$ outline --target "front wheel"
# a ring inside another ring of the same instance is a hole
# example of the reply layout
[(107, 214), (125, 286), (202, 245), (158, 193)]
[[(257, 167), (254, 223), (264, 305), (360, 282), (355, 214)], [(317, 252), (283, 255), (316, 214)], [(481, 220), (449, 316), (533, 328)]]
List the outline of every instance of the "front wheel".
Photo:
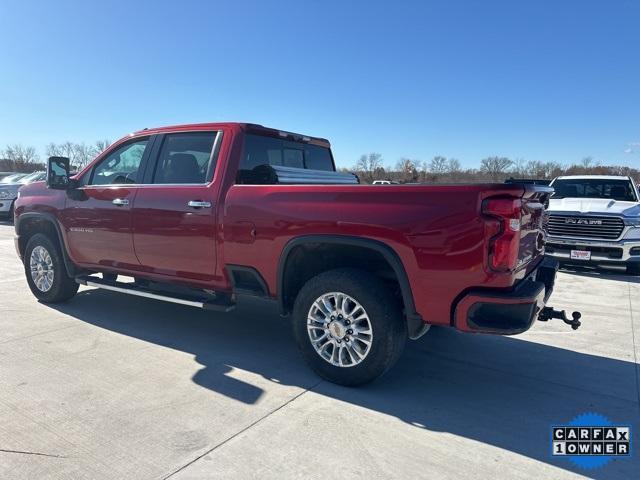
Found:
[(25, 272), (28, 284), (33, 294), (41, 301), (47, 303), (56, 303), (65, 301), (73, 297), (77, 292), (79, 285), (74, 279), (68, 276), (59, 246), (47, 236), (43, 234), (35, 234), (28, 242), (25, 250), (24, 263)]
[(314, 371), (322, 377), (334, 383), (351, 386), (367, 383), (385, 373), (399, 358), (406, 342), (407, 330), (400, 305), (388, 286), (378, 278), (361, 270), (351, 269), (337, 269), (322, 273), (308, 281), (301, 289), (295, 301), (293, 312), (294, 333), (300, 350), (304, 358)]

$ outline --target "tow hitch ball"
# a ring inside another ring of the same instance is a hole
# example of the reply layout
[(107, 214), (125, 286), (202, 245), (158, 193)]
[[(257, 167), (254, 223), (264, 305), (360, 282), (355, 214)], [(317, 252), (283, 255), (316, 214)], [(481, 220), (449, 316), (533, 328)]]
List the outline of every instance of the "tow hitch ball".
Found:
[(571, 314), (572, 319), (568, 319), (566, 312), (563, 310), (556, 310), (552, 307), (543, 307), (538, 316), (538, 320), (543, 321), (547, 321), (551, 319), (559, 319), (571, 326), (572, 330), (577, 330), (581, 325), (580, 319), (582, 313), (575, 311)]

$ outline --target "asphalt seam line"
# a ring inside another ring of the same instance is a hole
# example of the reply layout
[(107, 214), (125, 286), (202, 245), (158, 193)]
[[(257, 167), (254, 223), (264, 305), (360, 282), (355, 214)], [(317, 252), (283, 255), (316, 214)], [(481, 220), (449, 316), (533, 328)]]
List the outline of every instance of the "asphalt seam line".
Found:
[(56, 458), (68, 458), (60, 455), (42, 453), (38, 452), (20, 451), (18, 450), (0, 449), (0, 452), (5, 453), (23, 454), (28, 455), (32, 455), (49, 457)]
[(166, 480), (185, 469), (199, 460), (240, 435), (253, 427), (296, 400), (306, 393), (314, 390), (323, 381), (321, 380), (315, 384), (296, 395), (284, 403), (253, 422), (244, 428), (235, 433), (214, 446), (176, 470), (165, 476), (160, 480)]

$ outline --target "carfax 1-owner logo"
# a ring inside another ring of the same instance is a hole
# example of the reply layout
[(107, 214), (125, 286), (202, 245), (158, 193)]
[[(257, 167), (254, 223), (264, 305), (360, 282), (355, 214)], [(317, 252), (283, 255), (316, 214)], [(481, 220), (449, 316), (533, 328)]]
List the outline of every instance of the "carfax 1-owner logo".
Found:
[(631, 427), (627, 425), (615, 425), (604, 416), (596, 413), (586, 413), (575, 417), (569, 424), (552, 426), (551, 437), (552, 455), (559, 458), (563, 457), (567, 458), (579, 467), (588, 469), (602, 467), (616, 457), (628, 458), (632, 455), (631, 448)]

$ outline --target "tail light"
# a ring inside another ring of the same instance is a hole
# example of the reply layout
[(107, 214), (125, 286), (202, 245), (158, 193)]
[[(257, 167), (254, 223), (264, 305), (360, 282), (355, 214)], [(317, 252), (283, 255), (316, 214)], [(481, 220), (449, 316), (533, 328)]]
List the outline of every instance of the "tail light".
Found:
[(521, 238), (520, 233), (522, 209), (522, 199), (497, 197), (484, 200), (482, 208), (483, 213), (491, 218), (486, 222), (486, 232), (489, 246), (488, 251), (489, 265), (493, 270), (505, 272), (514, 270), (517, 265)]

